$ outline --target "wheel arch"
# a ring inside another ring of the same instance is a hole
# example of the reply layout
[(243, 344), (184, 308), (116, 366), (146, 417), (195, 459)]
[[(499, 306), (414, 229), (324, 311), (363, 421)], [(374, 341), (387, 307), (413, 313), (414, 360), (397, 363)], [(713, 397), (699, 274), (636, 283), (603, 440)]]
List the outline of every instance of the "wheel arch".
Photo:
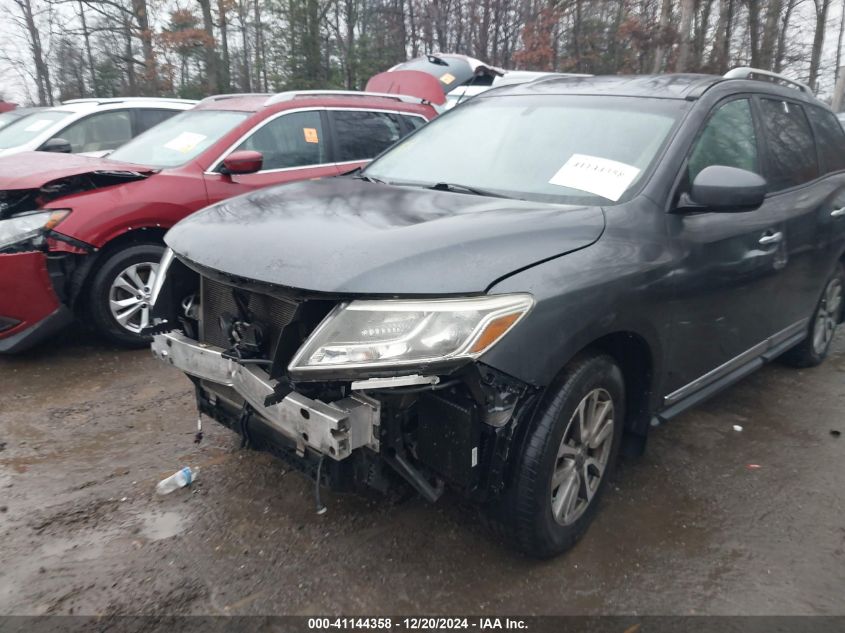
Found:
[(85, 298), (89, 292), (92, 281), (100, 267), (107, 261), (111, 254), (120, 249), (140, 244), (156, 244), (163, 245), (167, 228), (158, 225), (135, 227), (115, 235), (106, 242), (75, 271), (73, 282), (73, 291), (71, 297), (71, 307), (77, 315), (81, 316), (80, 311), (84, 311), (85, 305)]

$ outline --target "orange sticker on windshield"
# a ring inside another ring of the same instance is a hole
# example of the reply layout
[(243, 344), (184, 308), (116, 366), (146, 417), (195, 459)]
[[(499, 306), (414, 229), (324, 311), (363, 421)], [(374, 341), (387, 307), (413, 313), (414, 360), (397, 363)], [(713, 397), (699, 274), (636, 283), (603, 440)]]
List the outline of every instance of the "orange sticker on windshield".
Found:
[(455, 76), (449, 73), (446, 73), (440, 77), (440, 79), (444, 84), (448, 85), (455, 81)]
[(317, 129), (313, 128), (303, 128), (304, 138), (307, 143), (319, 143), (319, 139)]

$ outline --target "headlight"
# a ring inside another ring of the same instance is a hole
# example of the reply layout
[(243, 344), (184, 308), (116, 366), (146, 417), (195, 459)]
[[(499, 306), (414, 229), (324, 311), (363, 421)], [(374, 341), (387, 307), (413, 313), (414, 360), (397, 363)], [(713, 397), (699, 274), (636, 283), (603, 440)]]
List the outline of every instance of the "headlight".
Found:
[(341, 304), (332, 311), (302, 346), (289, 365), (289, 370), (299, 372), (361, 368), (389, 368), (471, 358), (481, 355), (503, 337), (533, 306), (533, 298), (526, 293), (457, 299), (427, 300), (364, 300)]
[(19, 242), (36, 237), (43, 231), (51, 229), (69, 214), (70, 210), (58, 210), (54, 211), (37, 211), (15, 216), (11, 218), (0, 221), (0, 249)]

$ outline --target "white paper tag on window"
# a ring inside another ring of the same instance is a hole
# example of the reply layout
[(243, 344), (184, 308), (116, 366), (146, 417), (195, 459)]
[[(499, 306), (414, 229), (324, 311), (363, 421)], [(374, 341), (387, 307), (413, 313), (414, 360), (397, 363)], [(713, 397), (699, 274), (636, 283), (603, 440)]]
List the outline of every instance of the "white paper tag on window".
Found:
[(183, 153), (187, 153), (194, 149), (197, 145), (207, 138), (205, 135), (188, 132), (183, 132), (164, 145), (165, 148), (174, 150)]
[(39, 119), (30, 123), (23, 131), (30, 132), (37, 132), (42, 130), (49, 126), (53, 121), (49, 119)]
[(640, 169), (627, 164), (607, 159), (581, 154), (573, 154), (570, 158), (552, 177), (548, 182), (555, 185), (576, 189), (595, 194), (616, 202), (640, 173)]

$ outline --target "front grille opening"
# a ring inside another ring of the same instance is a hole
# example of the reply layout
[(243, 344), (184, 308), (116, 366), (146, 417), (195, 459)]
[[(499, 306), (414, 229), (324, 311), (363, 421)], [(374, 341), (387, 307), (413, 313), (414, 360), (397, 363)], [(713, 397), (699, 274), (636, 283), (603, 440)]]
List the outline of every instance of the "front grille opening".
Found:
[[(212, 345), (226, 349), (232, 346), (228, 333), (221, 327), (220, 317), (227, 313), (238, 317), (239, 313), (233, 294), (235, 287), (207, 277), (201, 277), (201, 298), (200, 341)], [(259, 293), (237, 290), (248, 297), (248, 307), (253, 316), (253, 320), (261, 325), (264, 335), (264, 346), (263, 353), (266, 358), (273, 358), (283, 329), (292, 321), (299, 303), (293, 299), (286, 299)]]

